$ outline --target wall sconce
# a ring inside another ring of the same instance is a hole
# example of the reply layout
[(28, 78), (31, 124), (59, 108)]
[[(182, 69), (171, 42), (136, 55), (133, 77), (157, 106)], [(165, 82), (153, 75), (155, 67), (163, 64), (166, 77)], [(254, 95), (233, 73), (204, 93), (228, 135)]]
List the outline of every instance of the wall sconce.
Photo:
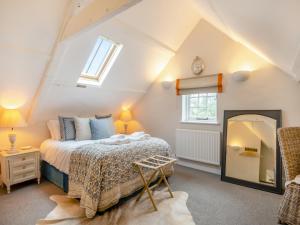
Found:
[(232, 72), (232, 77), (234, 81), (239, 82), (243, 82), (249, 79), (251, 72), (252, 71), (242, 70), (241, 71), (237, 71), (233, 73)]
[(173, 81), (162, 81), (161, 84), (164, 89), (170, 89), (172, 85)]

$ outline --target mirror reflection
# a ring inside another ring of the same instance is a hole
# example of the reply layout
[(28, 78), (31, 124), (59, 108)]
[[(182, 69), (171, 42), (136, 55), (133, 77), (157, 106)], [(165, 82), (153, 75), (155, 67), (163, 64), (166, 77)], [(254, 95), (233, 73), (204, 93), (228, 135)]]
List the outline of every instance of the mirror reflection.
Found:
[(262, 184), (274, 186), (276, 183), (275, 178), (276, 170), (275, 172), (276, 164), (276, 120), (265, 116), (251, 114), (242, 115), (233, 117), (228, 120), (227, 131), (226, 165), (226, 176)]

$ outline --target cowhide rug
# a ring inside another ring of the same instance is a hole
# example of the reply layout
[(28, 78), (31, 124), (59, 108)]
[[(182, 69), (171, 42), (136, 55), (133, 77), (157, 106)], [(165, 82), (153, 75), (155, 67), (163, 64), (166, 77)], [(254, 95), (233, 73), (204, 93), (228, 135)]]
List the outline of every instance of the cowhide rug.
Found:
[(37, 225), (51, 224), (60, 225), (195, 225), (192, 217), (186, 205), (188, 194), (184, 192), (174, 192), (174, 198), (170, 198), (168, 192), (164, 191), (157, 191), (153, 194), (159, 210), (155, 212), (146, 193), (139, 202), (135, 201), (136, 197), (129, 200), (117, 207), (93, 218), (88, 220), (85, 216), (84, 209), (80, 208), (79, 201), (62, 195), (55, 195), (50, 197), (51, 200), (57, 203), (57, 206), (50, 212), (46, 218), (38, 221)]

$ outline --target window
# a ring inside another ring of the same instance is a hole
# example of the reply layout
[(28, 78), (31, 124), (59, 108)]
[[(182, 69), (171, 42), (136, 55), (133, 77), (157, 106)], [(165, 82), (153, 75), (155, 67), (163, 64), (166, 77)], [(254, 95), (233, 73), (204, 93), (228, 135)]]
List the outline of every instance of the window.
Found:
[(185, 122), (197, 122), (212, 123), (216, 123), (217, 121), (217, 94), (215, 93), (199, 93), (197, 94), (183, 95), (182, 98), (182, 121)]
[(108, 73), (110, 69), (117, 57), (122, 47), (122, 45), (114, 42), (108, 39), (103, 37), (99, 37), (86, 63), (78, 81), (79, 84), (83, 84), (96, 85), (100, 86)]

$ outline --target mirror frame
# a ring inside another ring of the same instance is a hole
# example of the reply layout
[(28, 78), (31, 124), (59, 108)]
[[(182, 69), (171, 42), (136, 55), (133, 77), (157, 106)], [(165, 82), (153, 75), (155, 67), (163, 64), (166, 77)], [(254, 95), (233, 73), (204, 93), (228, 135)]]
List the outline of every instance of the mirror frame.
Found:
[[(224, 110), (223, 133), (222, 161), (221, 162), (221, 180), (227, 182), (244, 186), (257, 189), (274, 193), (281, 194), (283, 193), (282, 184), (282, 163), (279, 145), (277, 135), (277, 129), (282, 126), (282, 114), (281, 110)], [(227, 130), (228, 120), (233, 117), (241, 115), (245, 115), (247, 114), (251, 114), (265, 116), (276, 120), (276, 181), (275, 186), (271, 186), (259, 183), (257, 183), (227, 176), (226, 175), (226, 162)]]

